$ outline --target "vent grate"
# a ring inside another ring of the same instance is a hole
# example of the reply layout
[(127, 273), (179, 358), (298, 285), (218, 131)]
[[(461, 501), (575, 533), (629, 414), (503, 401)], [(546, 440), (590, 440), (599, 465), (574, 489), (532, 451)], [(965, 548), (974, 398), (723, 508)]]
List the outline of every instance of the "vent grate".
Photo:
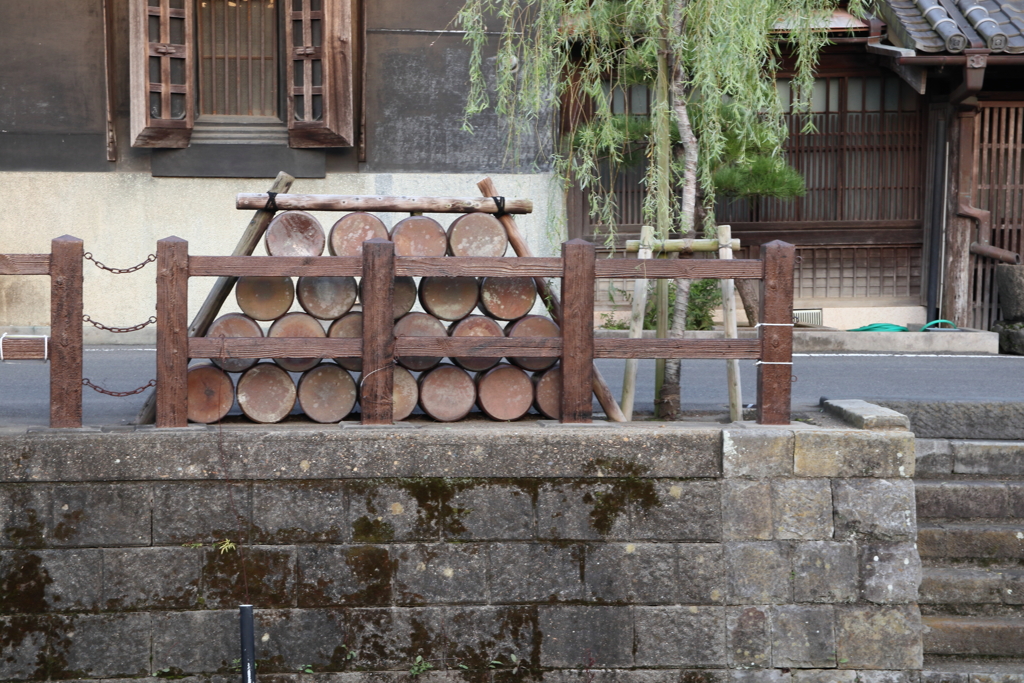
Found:
[(814, 326), (823, 326), (823, 316), (822, 309), (798, 309), (793, 311), (794, 321), (797, 325)]

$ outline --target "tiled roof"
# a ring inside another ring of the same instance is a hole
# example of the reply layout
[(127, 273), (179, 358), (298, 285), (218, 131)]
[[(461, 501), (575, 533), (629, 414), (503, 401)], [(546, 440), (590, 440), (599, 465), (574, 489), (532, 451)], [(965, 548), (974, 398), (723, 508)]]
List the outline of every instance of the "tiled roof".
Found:
[(935, 53), (939, 52), (958, 53), (976, 43), (982, 44), (994, 53), (1024, 53), (1024, 0), (884, 0), (879, 6), (881, 17), (888, 24), (890, 40), (896, 44), (922, 52)]

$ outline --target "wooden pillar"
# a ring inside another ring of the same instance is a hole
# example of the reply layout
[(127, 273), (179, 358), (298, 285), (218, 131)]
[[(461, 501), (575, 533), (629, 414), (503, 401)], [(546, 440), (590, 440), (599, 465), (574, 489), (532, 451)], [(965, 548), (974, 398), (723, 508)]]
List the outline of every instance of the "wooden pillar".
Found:
[(974, 161), (974, 145), (976, 110), (964, 110), (957, 113), (956, 124), (950, 129), (950, 185), (947, 197), (947, 211), (944, 278), (941, 316), (961, 327), (970, 325), (971, 294), (970, 289), (970, 249), (975, 221), (961, 213), (961, 205), (970, 205), (975, 166)]
[(562, 291), (562, 315), (561, 326), (563, 345), (561, 362), (563, 395), (561, 421), (565, 423), (591, 423), (592, 410), (594, 298), (596, 251), (593, 243), (577, 239), (562, 244), (564, 268)]
[(760, 304), (760, 320), (761, 362), (758, 366), (757, 383), (757, 423), (762, 424), (774, 424), (785, 425), (790, 423), (792, 366), (793, 310), (793, 277), (795, 261), (795, 246), (779, 241), (773, 241), (762, 246), (761, 252), (764, 265), (763, 289)]
[(83, 271), (83, 257), (84, 249), (82, 240), (66, 235), (51, 241), (51, 339), (49, 343), (50, 365), (50, 428), (80, 428), (82, 424)]
[(394, 348), (395, 344), (393, 308), (395, 271), (395, 257), (394, 242), (377, 238), (363, 242), (362, 311), (362, 375), (360, 385), (361, 424), (393, 424)]
[(157, 299), (156, 428), (187, 427), (188, 322), (187, 311), (188, 277), (188, 242), (177, 237), (168, 237), (157, 242)]

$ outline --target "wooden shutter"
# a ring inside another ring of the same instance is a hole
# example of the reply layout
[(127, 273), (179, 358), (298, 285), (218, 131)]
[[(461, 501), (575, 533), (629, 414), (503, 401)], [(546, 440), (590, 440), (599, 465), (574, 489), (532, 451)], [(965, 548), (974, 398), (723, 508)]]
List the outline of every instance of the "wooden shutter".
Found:
[(131, 138), (133, 147), (183, 148), (188, 146), (194, 121), (193, 0), (129, 0), (130, 40)]
[(351, 0), (285, 0), (287, 114), (290, 145), (294, 147), (347, 147), (354, 145), (352, 81), (353, 47)]

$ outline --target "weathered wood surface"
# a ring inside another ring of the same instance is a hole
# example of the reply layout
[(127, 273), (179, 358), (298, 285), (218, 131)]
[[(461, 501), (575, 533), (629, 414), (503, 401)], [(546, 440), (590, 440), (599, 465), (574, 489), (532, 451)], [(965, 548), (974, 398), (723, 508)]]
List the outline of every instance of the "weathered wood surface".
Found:
[(423, 277), (429, 276), (440, 277), (561, 277), (563, 273), (562, 259), (530, 257), (516, 259), (491, 257), (431, 258), (408, 257), (396, 258), (396, 271), (399, 275)]
[(395, 245), (396, 257), (444, 257), (448, 250), (447, 236), (441, 225), (431, 218), (420, 215), (414, 215), (399, 221), (393, 228), (391, 234), (391, 240)]
[(363, 212), (356, 212), (344, 216), (335, 223), (330, 232), (327, 244), (329, 253), (333, 256), (350, 256), (362, 257), (362, 244), (367, 240), (376, 238), (383, 239), (388, 239), (389, 235), (386, 226), (377, 216)]
[(758, 366), (757, 405), (757, 420), (759, 424), (790, 424), (791, 395), (793, 320), (792, 316), (793, 288), (793, 276), (795, 261), (795, 246), (776, 240), (763, 246), (761, 251), (765, 262), (765, 279), (760, 314), (762, 324), (760, 328), (761, 362)]
[(477, 306), (479, 299), (479, 283), (477, 279), (472, 277), (425, 277), (420, 281), (419, 292), (419, 300), (425, 311), (439, 319), (447, 321), (455, 321), (460, 320), (470, 315)]
[[(394, 281), (395, 255), (393, 243), (385, 240), (373, 239), (363, 243), (363, 270), (366, 274), (361, 281), (361, 294), (363, 313), (362, 377), (360, 383), (360, 404), (363, 424), (391, 424), (393, 420), (395, 343), (394, 338)], [(332, 357), (348, 353), (332, 353)], [(323, 340), (336, 342), (343, 340)]]
[(362, 368), (362, 313), (358, 311), (349, 313), (333, 322), (328, 331), (328, 338), (340, 338), (357, 342), (351, 351), (346, 352), (342, 355), (333, 356), (336, 362), (342, 367), (353, 372), (361, 372)]
[[(529, 315), (509, 325), (507, 333), (508, 339), (537, 338), (554, 338), (560, 336), (561, 332), (557, 323), (545, 316)], [(526, 370), (534, 372), (547, 370), (557, 361), (553, 358), (548, 358), (529, 356), (511, 355), (508, 359), (514, 364)]]
[[(207, 333), (207, 337), (220, 338), (259, 338), (264, 336), (262, 329), (256, 321), (241, 313), (228, 313), (218, 318), (211, 324)], [(235, 359), (217, 358), (212, 360), (219, 367), (228, 372), (242, 372), (255, 365), (256, 359)], [(203, 357), (192, 354), (190, 349), (190, 358)]]
[[(209, 327), (218, 316), (237, 279), (225, 276), (217, 279), (193, 319), (188, 329), (188, 337), (200, 337), (206, 334)], [(251, 254), (264, 234), (275, 212), (263, 210), (259, 207), (244, 231), (232, 254), (234, 256), (246, 256)], [(150, 424), (154, 421), (156, 393), (152, 392), (149, 396), (136, 419), (136, 424)], [(285, 172), (279, 172), (271, 186), (270, 192), (287, 192), (295, 179)]]
[(648, 359), (652, 358), (717, 359), (737, 358), (742, 359), (755, 359), (759, 357), (760, 343), (756, 340), (727, 339), (723, 340), (655, 339), (594, 339), (594, 358), (629, 358)]
[[(623, 422), (627, 421), (611, 392), (610, 388), (595, 365), (593, 369), (593, 391), (609, 419), (616, 422)], [(505, 228), (510, 243), (518, 257), (529, 257), (534, 255), (519, 231), (514, 219), (509, 215), (503, 215), (498, 218)], [(551, 316), (555, 321), (561, 323), (561, 308), (559, 299), (551, 289), (547, 280), (543, 277), (535, 277), (538, 293), (541, 297)], [(485, 178), (476, 184), (481, 193), (487, 197), (499, 195), (491, 178)]]
[(243, 276), (256, 277), (283, 277), (287, 276), (324, 277), (353, 277), (362, 275), (362, 259), (358, 257), (335, 257), (329, 256), (307, 257), (229, 256), (191, 256), (189, 266), (190, 276), (230, 276), (236, 279)]
[(541, 414), (550, 419), (556, 420), (560, 419), (561, 413), (562, 389), (561, 368), (556, 366), (541, 374), (535, 374), (533, 378), (535, 391), (534, 406)]
[(264, 276), (247, 276), (239, 278), (235, 291), (237, 304), (243, 313), (256, 320), (264, 321), (275, 320), (289, 311), (293, 303), (295, 293), (293, 280), (288, 277)]
[(187, 427), (187, 388), (188, 356), (187, 316), (188, 272), (188, 242), (176, 237), (168, 237), (157, 242), (157, 288), (156, 421), (157, 428)]
[(51, 254), (0, 254), (0, 275), (48, 275), (50, 271)]
[(596, 265), (596, 277), (601, 278), (626, 278), (667, 279), (744, 278), (755, 279), (763, 277), (764, 269), (762, 261), (749, 259), (725, 261), (711, 259), (655, 259), (651, 260), (631, 259), (600, 259)]
[[(393, 366), (393, 391), (388, 401), (389, 413), (395, 421), (405, 420), (413, 412), (418, 402), (419, 390), (416, 380), (408, 370), (400, 366)], [(360, 397), (361, 408), (365, 416), (365, 392)], [(367, 424), (364, 416), (363, 423)]]
[(348, 415), (354, 407), (358, 397), (357, 386), (350, 374), (345, 369), (330, 363), (323, 363), (304, 373), (297, 383), (297, 397), (299, 405), (307, 417), (319, 423), (329, 423), (338, 422)]
[(41, 337), (31, 338), (23, 338), (7, 336), (0, 339), (0, 356), (4, 360), (49, 360), (49, 347), (48, 340)]
[[(493, 419), (503, 421), (519, 419), (529, 411), (534, 399), (534, 388), (531, 378), (520, 368), (506, 364), (501, 364), (479, 375), (476, 380), (477, 390), (477, 404), (484, 413)], [(586, 396), (590, 400), (590, 391)]]
[[(734, 339), (738, 337), (737, 322), (737, 312), (735, 298), (734, 281), (730, 279), (721, 279), (720, 283), (725, 334), (727, 338)], [(727, 359), (727, 379), (729, 402), (730, 418), (732, 422), (742, 421), (742, 408), (739, 363), (737, 359)], [(718, 227), (719, 244), (719, 258), (725, 260), (731, 260), (733, 255), (730, 225), (722, 225)]]
[[(503, 339), (504, 333), (501, 327), (491, 318), (481, 315), (472, 315), (450, 326), (449, 331), (450, 338), (454, 339), (465, 337)], [(501, 359), (500, 355), (491, 357), (469, 357), (468, 356), (450, 356), (455, 363), (469, 371), (478, 372), (487, 370), (497, 364)]]
[[(719, 240), (715, 239), (688, 239), (651, 240), (647, 243), (653, 251), (664, 252), (694, 253), (699, 252), (713, 252), (719, 250)], [(643, 238), (639, 240), (626, 240), (625, 252), (636, 253), (642, 248)], [(740, 240), (734, 238), (731, 242), (731, 248), (737, 251), (740, 247)]]
[(261, 423), (276, 423), (284, 418), (294, 409), (297, 392), (294, 382), (286, 371), (271, 363), (260, 363), (243, 373), (238, 381), (236, 390), (238, 403), (243, 413), (253, 421)]
[[(629, 334), (630, 339), (642, 339), (643, 324), (646, 313), (647, 295), (647, 279), (637, 278), (634, 281), (634, 290), (631, 311)], [(628, 421), (632, 420), (636, 389), (636, 378), (638, 367), (638, 359), (627, 359), (625, 364), (621, 404), (622, 411)], [(646, 225), (641, 228), (641, 238), (638, 242), (637, 259), (642, 260), (650, 260), (654, 254), (650, 244), (653, 240), (654, 228)]]
[(442, 422), (450, 422), (462, 419), (471, 411), (476, 401), (476, 387), (473, 379), (468, 372), (454, 365), (443, 364), (421, 375), (419, 381), (419, 405), (428, 416)]
[(266, 231), (264, 242), (267, 255), (300, 257), (319, 256), (323, 253), (326, 243), (326, 238), (322, 225), (314, 216), (302, 211), (287, 211), (276, 216), (271, 222)]
[[(311, 195), (307, 194), (279, 194), (276, 198), (277, 207), (282, 210), (388, 212), (465, 213), (476, 212), (498, 214), (497, 204), (491, 198), (469, 198), (390, 196)], [(262, 209), (268, 201), (268, 195), (263, 193), (239, 193), (236, 197), (236, 209)], [(506, 198), (505, 203), (505, 214), (527, 214), (533, 212), (533, 202), (525, 199)]]
[(83, 267), (83, 242), (79, 239), (65, 235), (51, 241), (51, 296), (50, 383), (50, 428), (77, 428), (82, 426)]
[[(447, 338), (447, 330), (437, 318), (427, 313), (413, 312), (403, 317), (396, 322), (393, 329), (396, 341), (411, 337)], [(410, 370), (422, 372), (428, 370), (437, 365), (441, 360), (440, 355), (412, 355), (398, 351), (396, 361)]]
[(300, 277), (296, 284), (296, 297), (303, 310), (314, 317), (323, 320), (336, 320), (350, 311), (357, 298), (357, 285), (355, 280), (352, 276), (332, 277), (312, 276), (314, 277)]
[(515, 320), (529, 314), (536, 302), (537, 292), (533, 280), (528, 277), (484, 277), (481, 282), (480, 289), (480, 309), (491, 317), (501, 320)]
[(592, 243), (581, 240), (572, 240), (562, 245), (562, 254), (566, 270), (562, 285), (564, 301), (561, 324), (563, 343), (561, 364), (562, 372), (562, 399), (561, 422), (566, 423), (590, 423), (592, 414), (592, 398), (594, 343), (593, 329), (594, 289), (596, 250)]
[(504, 227), (499, 220), (492, 215), (479, 213), (471, 213), (456, 218), (450, 225), (447, 231), (449, 246), (449, 254), (459, 257), (503, 257), (508, 247), (508, 238)]
[[(262, 358), (306, 356), (339, 357), (363, 355), (363, 342), (360, 338), (342, 337), (312, 338), (245, 338), (206, 337), (189, 339), (190, 356), (198, 358)], [(524, 337), (519, 338), (466, 336), (462, 337), (398, 337), (394, 343), (395, 352), (401, 355), (486, 358), (491, 357), (517, 356), (543, 358), (558, 358), (561, 354), (562, 338)], [(621, 342), (629, 340), (595, 340), (599, 344), (610, 341)], [(744, 340), (752, 345), (757, 340)], [(639, 340), (646, 343), (652, 340)]]
[[(267, 332), (267, 338), (310, 338), (319, 339), (326, 338), (326, 333), (319, 321), (306, 313), (296, 312), (290, 312), (280, 317), (272, 324)], [(305, 372), (316, 366), (322, 360), (321, 356), (312, 355), (299, 357), (274, 357), (274, 362), (289, 372)]]
[(234, 387), (230, 378), (225, 371), (211, 364), (202, 364), (188, 368), (187, 389), (188, 398), (187, 411), (188, 419), (193, 422), (208, 424), (217, 422), (227, 415), (233, 405), (235, 397)]

